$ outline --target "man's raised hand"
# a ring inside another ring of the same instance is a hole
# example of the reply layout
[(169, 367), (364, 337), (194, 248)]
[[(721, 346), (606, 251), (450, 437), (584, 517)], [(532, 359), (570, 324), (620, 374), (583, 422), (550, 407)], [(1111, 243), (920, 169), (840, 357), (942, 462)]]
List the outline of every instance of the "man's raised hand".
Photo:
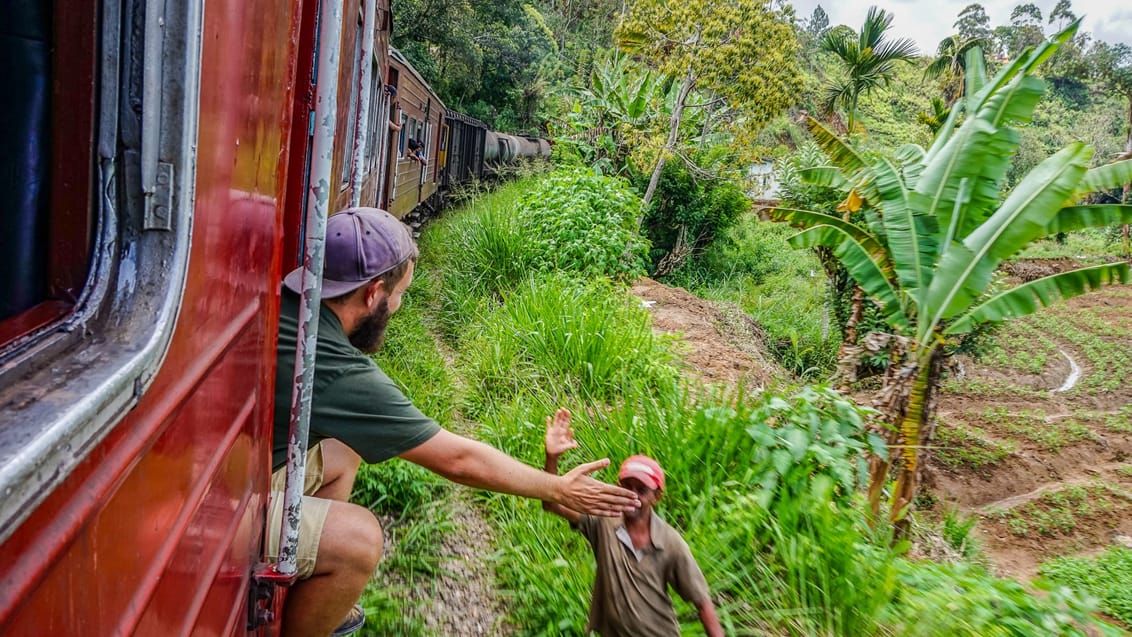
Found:
[(570, 426), (571, 412), (564, 408), (559, 408), (553, 417), (548, 416), (546, 422), (545, 446), (547, 455), (557, 457), (569, 450), (577, 448), (578, 444), (574, 438), (573, 431)]

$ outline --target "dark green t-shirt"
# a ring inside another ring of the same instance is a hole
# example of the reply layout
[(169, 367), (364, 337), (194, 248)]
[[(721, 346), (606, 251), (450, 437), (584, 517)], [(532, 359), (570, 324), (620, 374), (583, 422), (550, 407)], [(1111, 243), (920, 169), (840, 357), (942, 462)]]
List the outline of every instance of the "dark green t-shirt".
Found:
[[(366, 463), (378, 463), (414, 448), (428, 440), (440, 430), (439, 425), (419, 411), (371, 358), (350, 343), (336, 315), (325, 304), (320, 311), (309, 436), (310, 447), (327, 438), (338, 439), (359, 454)], [(275, 393), (273, 456), (273, 472), (286, 463), (298, 320), (299, 297), (284, 287), (280, 314)]]

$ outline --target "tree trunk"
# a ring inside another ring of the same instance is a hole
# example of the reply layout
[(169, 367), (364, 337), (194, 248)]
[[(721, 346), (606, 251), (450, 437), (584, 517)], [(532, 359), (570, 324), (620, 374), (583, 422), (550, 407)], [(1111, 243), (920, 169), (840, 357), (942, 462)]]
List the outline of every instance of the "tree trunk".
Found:
[[(1122, 235), (1125, 260), (1132, 262), (1132, 232), (1129, 224), (1125, 224), (1122, 229)], [(1126, 140), (1124, 148), (1124, 153), (1125, 157), (1132, 155), (1132, 95), (1129, 95), (1129, 111), (1128, 115)], [(1126, 204), (1130, 203), (1130, 191), (1132, 191), (1132, 184), (1125, 184), (1122, 194), (1121, 204)]]
[[(679, 138), (679, 128), (686, 99), (696, 82), (696, 75), (694, 69), (690, 67), (678, 94), (670, 120), (670, 128), (666, 144), (659, 156), (643, 199), (644, 208), (648, 207), (659, 183), (660, 176), (668, 155), (675, 149)], [(638, 217), (638, 229), (643, 222), (643, 217)]]
[(881, 501), (893, 462), (898, 463), (899, 471), (891, 500), (889, 518), (894, 524), (898, 538), (904, 536), (908, 529), (907, 513), (914, 501), (921, 475), (920, 448), (934, 437), (934, 419), (936, 407), (938, 381), (945, 358), (943, 351), (934, 345), (924, 352), (906, 352), (898, 345), (890, 349), (890, 361), (884, 384), (873, 405), (881, 411), (886, 426), (884, 434), (890, 453), (887, 459), (876, 456), (870, 457), (870, 482), (867, 493), (874, 524), (881, 516)]
[(903, 446), (901, 450), (901, 465), (894, 491), (893, 503), (890, 512), (890, 519), (894, 524), (897, 539), (906, 537), (910, 523), (908, 513), (912, 510), (922, 474), (921, 450), (934, 436), (934, 422), (938, 381), (944, 358), (942, 350), (934, 346), (921, 360), (920, 369), (910, 395), (907, 410), (900, 428)]

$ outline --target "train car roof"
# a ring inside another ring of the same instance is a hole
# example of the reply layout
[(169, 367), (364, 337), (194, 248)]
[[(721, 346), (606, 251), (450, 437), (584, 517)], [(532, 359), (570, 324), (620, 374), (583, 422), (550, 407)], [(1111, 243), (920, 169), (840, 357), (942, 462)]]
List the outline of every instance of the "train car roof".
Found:
[(446, 118), (458, 121), (481, 128), (488, 129), (488, 126), (482, 121), (454, 110), (450, 109), (446, 109)]
[(399, 50), (391, 46), (390, 51), (392, 61), (408, 70), (418, 82), (427, 89), (431, 97), (435, 99), (440, 108), (448, 111), (447, 107), (443, 103), (436, 94), (432, 87), (404, 56)]

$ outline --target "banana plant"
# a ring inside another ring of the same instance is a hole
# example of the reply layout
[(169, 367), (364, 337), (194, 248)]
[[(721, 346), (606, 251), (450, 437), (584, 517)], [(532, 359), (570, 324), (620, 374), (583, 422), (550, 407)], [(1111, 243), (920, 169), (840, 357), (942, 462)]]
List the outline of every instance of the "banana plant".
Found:
[(1109, 284), (1129, 281), (1129, 265), (1122, 262), (1080, 268), (1004, 289), (992, 284), (998, 267), (1033, 241), (1056, 233), (1132, 222), (1132, 205), (1079, 205), (1085, 194), (1115, 188), (1132, 181), (1132, 159), (1089, 169), (1094, 150), (1082, 143), (1074, 143), (1044, 160), (1007, 192), (1003, 190), (1007, 171), (1020, 140), (1019, 126), (1029, 123), (1045, 87), (1034, 71), (1077, 31), (1077, 21), (1053, 38), (1027, 51), (988, 80), (979, 52), (969, 52), (965, 90), (927, 150), (914, 145), (902, 146), (892, 158), (862, 153), (811, 118), (809, 128), (830, 159), (830, 165), (807, 170), (803, 178), (816, 185), (834, 186), (845, 192), (845, 208), (864, 211), (858, 224), (819, 212), (778, 208), (771, 216), (803, 230), (790, 239), (795, 248), (827, 247), (880, 309), (891, 334), (869, 334), (862, 349), (887, 352), (891, 361), (877, 403), (886, 421), (892, 457), (873, 457), (869, 498), (874, 514), (879, 515), (893, 462), (898, 470), (890, 501), (890, 519), (903, 529), (918, 486), (922, 444), (931, 437), (937, 391), (945, 358), (976, 326), (1023, 317), (1053, 303)]

